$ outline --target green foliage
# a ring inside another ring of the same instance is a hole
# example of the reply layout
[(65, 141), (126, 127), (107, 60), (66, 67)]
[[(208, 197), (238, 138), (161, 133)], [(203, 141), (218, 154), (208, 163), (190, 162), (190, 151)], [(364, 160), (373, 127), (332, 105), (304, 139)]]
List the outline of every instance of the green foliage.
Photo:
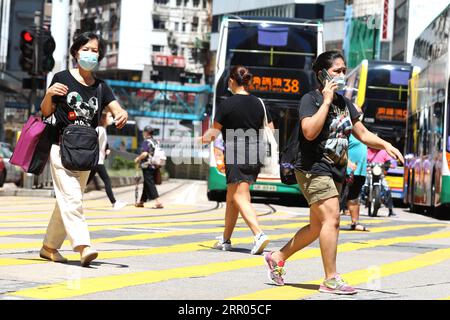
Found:
[(114, 170), (130, 169), (134, 169), (135, 168), (135, 164), (134, 161), (125, 159), (121, 157), (117, 156), (113, 159), (113, 160), (111, 168)]

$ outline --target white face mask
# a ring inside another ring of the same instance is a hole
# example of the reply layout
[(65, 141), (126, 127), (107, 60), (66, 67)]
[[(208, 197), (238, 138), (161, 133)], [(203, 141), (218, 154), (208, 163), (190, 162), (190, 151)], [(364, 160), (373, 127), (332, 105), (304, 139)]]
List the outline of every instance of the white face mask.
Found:
[(340, 91), (345, 89), (346, 82), (345, 81), (345, 77), (343, 76), (337, 76), (333, 78), (333, 80), (336, 84), (337, 82), (338, 88), (337, 86), (337, 91)]

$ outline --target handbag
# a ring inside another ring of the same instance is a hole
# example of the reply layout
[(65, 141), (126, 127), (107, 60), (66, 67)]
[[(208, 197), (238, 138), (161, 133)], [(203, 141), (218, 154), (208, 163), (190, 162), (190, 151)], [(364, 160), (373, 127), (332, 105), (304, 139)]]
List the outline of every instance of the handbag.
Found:
[(164, 166), (166, 162), (167, 158), (165, 153), (163, 149), (160, 146), (158, 142), (154, 143), (154, 142), (150, 140), (150, 142), (152, 145), (154, 149), (153, 155), (151, 158), (151, 164), (158, 166)]
[(263, 160), (263, 167), (261, 173), (270, 175), (279, 176), (278, 150), (278, 144), (275, 138), (274, 134), (272, 130), (268, 125), (268, 121), (266, 108), (264, 103), (262, 99), (258, 98), (260, 100), (264, 110), (263, 135), (263, 142), (266, 147), (266, 154)]
[(161, 185), (162, 183), (162, 177), (161, 172), (159, 167), (155, 168), (155, 169), (153, 173), (153, 176), (155, 184), (156, 185)]
[(21, 133), (13, 153), (10, 159), (10, 163), (19, 166), (26, 172), (38, 175), (41, 174), (49, 158), (53, 134), (53, 125), (46, 123), (39, 116), (31, 115), (22, 129)]
[[(66, 169), (76, 171), (88, 171), (93, 169), (98, 164), (99, 158), (99, 148), (98, 133), (93, 127), (80, 125), (70, 124), (63, 130), (60, 144), (61, 160), (62, 164)], [(97, 112), (98, 116), (98, 123), (100, 123), (102, 92), (101, 84), (100, 82), (97, 93), (98, 108)]]

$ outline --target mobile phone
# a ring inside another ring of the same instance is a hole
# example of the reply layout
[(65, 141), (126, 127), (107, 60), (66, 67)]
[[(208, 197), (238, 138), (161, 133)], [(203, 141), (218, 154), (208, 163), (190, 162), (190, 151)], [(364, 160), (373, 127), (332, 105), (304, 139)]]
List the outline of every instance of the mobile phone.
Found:
[(318, 74), (318, 78), (321, 84), (325, 87), (326, 83), (325, 80), (332, 81), (333, 79), (328, 73), (326, 69), (322, 69)]

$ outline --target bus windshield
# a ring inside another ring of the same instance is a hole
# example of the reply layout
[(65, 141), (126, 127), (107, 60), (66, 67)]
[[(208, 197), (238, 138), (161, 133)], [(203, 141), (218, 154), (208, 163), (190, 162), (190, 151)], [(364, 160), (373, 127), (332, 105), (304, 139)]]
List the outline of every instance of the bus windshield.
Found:
[(369, 69), (367, 83), (368, 88), (366, 98), (370, 98), (384, 100), (401, 101), (406, 103), (407, 97), (408, 82), (411, 75), (411, 68), (399, 65), (379, 65)]
[[(317, 49), (317, 28), (302, 25), (288, 24), (276, 24), (258, 21), (246, 23), (236, 22), (230, 22), (228, 29), (228, 41), (226, 55), (226, 66), (245, 65), (254, 76), (248, 90), (263, 98), (272, 99), (297, 99), (311, 89), (312, 74), (308, 72), (316, 55)], [(224, 94), (226, 90), (226, 82), (229, 74), (224, 74), (222, 85), (219, 92)]]
[(407, 112), (408, 82), (412, 73), (412, 66), (408, 64), (394, 64), (370, 62), (367, 77), (366, 91), (365, 95), (363, 108), (365, 125), (371, 130), (390, 142), (402, 151), (404, 147), (404, 140)]

